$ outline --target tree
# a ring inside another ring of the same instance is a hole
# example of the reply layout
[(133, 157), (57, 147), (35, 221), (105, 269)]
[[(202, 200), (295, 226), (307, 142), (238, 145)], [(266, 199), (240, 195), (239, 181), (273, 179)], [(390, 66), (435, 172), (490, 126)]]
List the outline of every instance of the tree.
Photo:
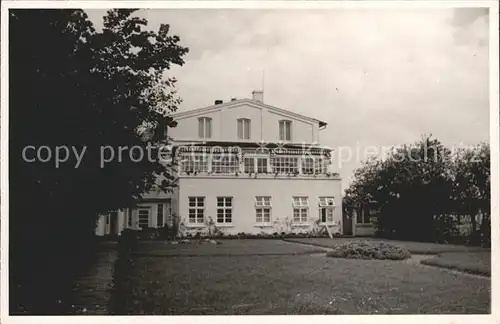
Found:
[[(428, 135), (417, 142), (393, 150), (385, 159), (370, 159), (355, 171), (355, 180), (346, 191), (345, 202), (352, 204), (367, 203), (374, 200), (381, 212), (377, 224), (380, 235), (402, 239), (442, 241), (450, 238), (456, 224), (456, 215), (469, 215), (473, 234), (483, 234), (483, 244), (489, 244), (490, 230), (490, 147), (484, 143), (472, 148), (459, 149), (454, 155), (437, 140)], [(481, 230), (477, 231), (476, 216), (481, 215)]]
[[(10, 148), (10, 257), (12, 280), (45, 289), (43, 298), (46, 303), (54, 303), (58, 291), (48, 277), (61, 281), (75, 255), (89, 249), (98, 213), (131, 206), (146, 192), (157, 186), (164, 191), (174, 186), (172, 170), (155, 159), (139, 158), (141, 153), (155, 155), (149, 144), (151, 140), (166, 142), (161, 133), (165, 127), (176, 126), (169, 114), (175, 111), (180, 101), (175, 93), (175, 78), (164, 79), (164, 73), (174, 64), (183, 65), (183, 57), (189, 50), (179, 45), (180, 37), (169, 35), (169, 25), (162, 25), (157, 32), (146, 31), (147, 21), (133, 16), (134, 10), (108, 10), (102, 32), (96, 32), (83, 10), (10, 10), (9, 60)], [(42, 148), (42, 155), (68, 152), (67, 160), (56, 166), (54, 158), (47, 162), (36, 160), (35, 150)], [(51, 308), (34, 297), (22, 301), (30, 312), (45, 312)], [(31, 274), (24, 271), (35, 265), (43, 279), (37, 284), (36, 279), (29, 280)], [(102, 153), (110, 152), (112, 147), (115, 155), (107, 164), (102, 165)], [(117, 155), (119, 147), (127, 147), (120, 159)], [(145, 140), (144, 134), (155, 133), (155, 137)], [(84, 157), (79, 160), (74, 151)], [(20, 299), (10, 298), (14, 304)], [(163, 180), (159, 185), (157, 180), (160, 176)]]
[(346, 196), (352, 201), (363, 203), (374, 201), (380, 211), (378, 224), (381, 235), (390, 236), (395, 236), (399, 238), (421, 240), (434, 240), (434, 215), (439, 215), (447, 206), (450, 195), (451, 186), (448, 163), (451, 152), (445, 148), (439, 141), (427, 135), (417, 142), (398, 148), (394, 148), (387, 157), (369, 160), (359, 169), (355, 171), (355, 180), (346, 192)]
[(483, 226), (482, 232), (486, 231), (485, 235), (489, 238), (489, 231), (490, 205), (491, 201), (490, 196), (491, 181), (490, 176), (490, 150), (489, 145), (484, 142), (474, 147), (462, 149), (458, 150), (454, 158), (453, 163), (454, 184), (453, 189), (453, 199), (457, 212), (468, 215), (472, 226), (472, 232), (475, 236), (478, 233), (476, 216), (481, 215), (481, 223)]

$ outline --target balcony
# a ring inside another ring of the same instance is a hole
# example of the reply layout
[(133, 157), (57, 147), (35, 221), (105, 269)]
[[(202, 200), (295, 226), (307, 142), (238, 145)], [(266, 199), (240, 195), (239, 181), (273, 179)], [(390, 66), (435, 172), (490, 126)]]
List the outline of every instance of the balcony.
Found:
[(299, 148), (295, 147), (264, 148), (255, 145), (246, 147), (228, 146), (223, 147), (204, 145), (185, 147), (179, 147), (175, 156), (178, 167), (178, 177), (221, 178), (228, 178), (269, 179), (277, 178), (284, 179), (340, 179), (338, 174), (330, 171), (331, 161), (329, 151), (313, 146)]
[(338, 173), (329, 172), (321, 174), (304, 174), (296, 173), (292, 174), (288, 173), (287, 174), (281, 173), (246, 173), (242, 172), (224, 173), (203, 172), (204, 171), (182, 171), (177, 173), (180, 178), (194, 177), (203, 178), (236, 178), (259, 179), (323, 179), (333, 179), (340, 180), (340, 177)]

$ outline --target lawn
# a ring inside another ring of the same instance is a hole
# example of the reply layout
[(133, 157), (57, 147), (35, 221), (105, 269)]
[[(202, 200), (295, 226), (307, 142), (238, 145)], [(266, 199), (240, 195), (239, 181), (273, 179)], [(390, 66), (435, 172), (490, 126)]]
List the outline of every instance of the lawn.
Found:
[(192, 256), (209, 256), (213, 257), (218, 256), (272, 255), (306, 254), (324, 252), (323, 248), (312, 246), (303, 246), (277, 240), (261, 239), (263, 240), (253, 239), (248, 240), (220, 240), (220, 245), (208, 244), (169, 244), (151, 241), (142, 242), (134, 253), (143, 256), (161, 256), (168, 257), (183, 256), (187, 257)]
[(491, 276), (491, 250), (486, 248), (468, 246), (430, 243), (403, 241), (386, 240), (374, 238), (335, 238), (334, 240), (327, 238), (312, 238), (308, 239), (286, 239), (286, 241), (300, 243), (309, 245), (328, 248), (334, 245), (359, 240), (378, 241), (382, 241), (405, 247), (413, 254), (437, 255), (435, 257), (423, 260), (422, 263), (426, 265), (450, 269), (475, 274), (487, 276)]
[(449, 252), (489, 252), (490, 249), (469, 246), (446, 244), (442, 244), (418, 242), (404, 241), (389, 240), (374, 238), (334, 238), (333, 240), (329, 238), (292, 238), (288, 239), (285, 239), (285, 241), (307, 244), (328, 248), (336, 244), (341, 244), (358, 240), (373, 241), (381, 241), (405, 247), (413, 254), (435, 254)]
[(440, 269), (417, 265), (404, 261), (356, 260), (327, 258), (315, 248), (273, 240), (242, 240), (238, 241), (222, 241), (222, 245), (168, 245), (161, 243), (141, 243), (138, 250), (119, 267), (115, 269), (118, 280), (112, 298), (110, 309), (113, 314), (162, 314), (166, 315), (199, 314), (221, 315), (228, 314), (404, 314), (431, 313), (490, 313), (490, 280), (486, 279), (454, 274)]
[(436, 257), (422, 261), (423, 264), (429, 265), (461, 271), (473, 274), (485, 275), (486, 276), (491, 276), (491, 252), (461, 252), (459, 253), (455, 252), (453, 253), (441, 253)]

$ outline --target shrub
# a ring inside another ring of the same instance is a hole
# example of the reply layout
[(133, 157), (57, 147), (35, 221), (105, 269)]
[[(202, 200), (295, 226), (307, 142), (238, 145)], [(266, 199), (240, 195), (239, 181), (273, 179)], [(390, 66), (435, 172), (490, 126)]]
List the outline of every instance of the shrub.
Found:
[(332, 257), (340, 258), (363, 259), (395, 260), (401, 260), (408, 259), (411, 255), (409, 251), (406, 248), (383, 242), (372, 242), (362, 241), (360, 242), (351, 242), (334, 246), (332, 251), (327, 252), (327, 256)]

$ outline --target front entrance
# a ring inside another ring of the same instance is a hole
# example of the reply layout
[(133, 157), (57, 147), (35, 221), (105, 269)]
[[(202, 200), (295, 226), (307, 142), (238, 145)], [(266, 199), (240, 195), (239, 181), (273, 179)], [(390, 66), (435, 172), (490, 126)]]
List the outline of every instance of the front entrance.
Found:
[(138, 208), (138, 224), (139, 228), (146, 228), (151, 227), (150, 225), (151, 211), (151, 206), (142, 206)]
[(118, 234), (118, 214), (115, 210), (114, 212), (112, 212), (108, 215), (109, 219), (109, 234), (112, 235)]
[(353, 235), (353, 219), (355, 216), (355, 210), (353, 209), (348, 208), (343, 214), (342, 219), (342, 229), (343, 235)]

